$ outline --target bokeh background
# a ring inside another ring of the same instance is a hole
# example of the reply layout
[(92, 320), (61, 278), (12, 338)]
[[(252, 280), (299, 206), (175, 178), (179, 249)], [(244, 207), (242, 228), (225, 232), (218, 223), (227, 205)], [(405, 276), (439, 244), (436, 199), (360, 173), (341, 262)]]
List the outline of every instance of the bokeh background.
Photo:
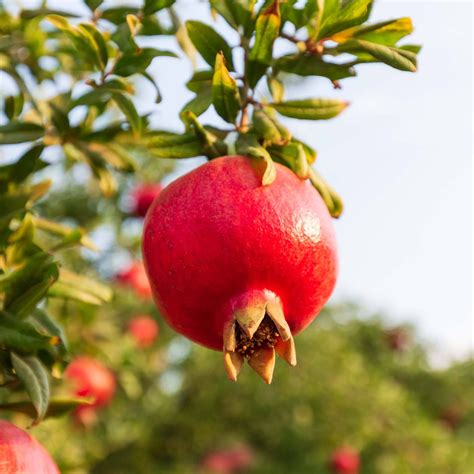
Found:
[[(119, 198), (105, 202), (91, 183), (86, 169), (78, 165), (65, 172), (57, 150), (52, 150), (48, 159), (58, 163), (47, 171), (54, 179), (55, 198), (44, 204), (41, 213), (88, 226), (100, 253), (81, 252), (86, 264), (72, 251), (64, 257), (73, 267), (108, 278), (117, 290), (114, 302), (99, 309), (77, 304), (56, 308), (62, 315), (73, 354), (85, 353), (103, 361), (115, 374), (119, 386), (113, 402), (88, 427), (80, 426), (74, 417), (45, 421), (33, 432), (56, 458), (64, 474), (179, 473), (327, 473), (332, 453), (345, 446), (360, 455), (361, 473), (472, 473), (474, 432), (471, 285), (472, 229), (471, 185), (472, 75), (472, 5), (468, 2), (398, 2), (377, 1), (371, 21), (410, 15), (416, 28), (412, 43), (423, 43), (417, 75), (405, 74), (376, 65), (359, 66), (357, 78), (344, 81), (342, 90), (334, 90), (322, 80), (288, 80), (288, 97), (335, 96), (349, 100), (352, 104), (339, 118), (315, 125), (297, 124), (297, 136), (318, 149), (318, 167), (342, 195), (347, 209), (336, 224), (341, 256), (341, 276), (329, 306), (296, 342), (300, 364), (292, 370), (279, 363), (272, 386), (268, 387), (245, 369), (237, 385), (225, 380), (220, 355), (192, 344), (168, 330), (149, 299), (132, 287), (117, 284), (113, 275), (140, 257), (139, 245), (142, 220), (128, 216), (129, 192), (141, 180), (169, 182), (205, 160), (198, 158), (174, 164), (140, 155), (141, 171), (135, 178), (121, 179)], [(151, 123), (158, 128), (182, 130), (177, 111), (192, 97), (183, 85), (193, 72), (189, 62), (164, 58), (154, 62), (150, 69), (165, 97), (158, 107), (149, 101), (153, 91), (145, 81), (137, 80), (138, 106), (141, 113), (151, 113)], [(130, 319), (140, 313), (151, 314), (160, 324), (160, 338), (151, 348), (139, 349), (125, 330)], [(180, 17), (212, 22), (206, 1), (180, 0), (176, 9)], [(87, 11), (79, 0), (51, 0), (47, 5), (79, 13)], [(3, 0), (10, 11), (37, 6), (39, 2)], [(22, 147), (2, 147), (0, 161), (13, 160)], [(178, 50), (172, 38), (159, 38), (159, 48)], [(56, 88), (46, 83), (37, 93), (39, 98), (47, 98)], [(12, 84), (0, 74), (1, 92), (7, 94)], [(232, 42), (232, 33), (223, 22), (216, 27)], [(107, 0), (102, 7), (137, 3)], [(156, 37), (140, 41), (156, 46)], [(219, 119), (208, 111), (207, 116), (218, 125)], [(14, 420), (25, 426), (29, 423), (20, 417)]]

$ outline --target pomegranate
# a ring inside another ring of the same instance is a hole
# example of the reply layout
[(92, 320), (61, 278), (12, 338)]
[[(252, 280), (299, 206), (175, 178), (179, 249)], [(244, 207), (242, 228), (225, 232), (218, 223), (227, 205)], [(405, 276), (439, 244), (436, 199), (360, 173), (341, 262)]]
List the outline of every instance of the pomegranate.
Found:
[(116, 276), (116, 280), (121, 283), (133, 289), (139, 297), (146, 299), (151, 298), (152, 295), (150, 286), (146, 272), (142, 262), (136, 261), (130, 265), (126, 268), (119, 272)]
[(135, 341), (138, 347), (145, 348), (151, 346), (155, 341), (158, 335), (159, 331), (159, 327), (157, 323), (151, 316), (147, 315), (138, 315), (133, 318), (130, 322), (128, 326), (128, 331)]
[(142, 247), (145, 265), (157, 306), (172, 327), (185, 336), (212, 349), (223, 350), (225, 366), (229, 379), (236, 380), (244, 360), (269, 384), (272, 378), (276, 352), (291, 365), (297, 364), (293, 336), (307, 327), (315, 318), (329, 297), (335, 285), (337, 270), (337, 255), (335, 238), (330, 215), (321, 197), (308, 181), (302, 180), (286, 167), (276, 164), (276, 179), (269, 185), (261, 185), (261, 173), (255, 161), (239, 155), (214, 159), (178, 179), (164, 189), (152, 205), (145, 220)]
[(207, 472), (217, 474), (232, 474), (235, 472), (248, 468), (253, 464), (254, 458), (253, 452), (247, 446), (242, 446), (211, 452), (205, 456), (201, 463), (201, 467)]
[(5, 474), (59, 474), (60, 471), (51, 457), (45, 449), (28, 433), (9, 422), (4, 420), (0, 420), (0, 473)]
[(359, 470), (360, 461), (358, 453), (349, 447), (342, 447), (335, 450), (331, 457), (330, 467), (332, 471), (336, 474), (357, 474)]
[(132, 209), (132, 213), (137, 216), (141, 217), (145, 217), (148, 210), (155, 198), (159, 195), (163, 188), (161, 184), (141, 184), (136, 187), (131, 193)]
[(68, 366), (65, 372), (65, 377), (71, 381), (75, 386), (75, 394), (80, 397), (89, 397), (93, 400), (91, 405), (79, 406), (76, 410), (76, 416), (79, 421), (90, 421), (94, 416), (96, 410), (107, 405), (114, 396), (116, 385), (115, 377), (109, 369), (93, 358), (82, 356), (78, 356)]

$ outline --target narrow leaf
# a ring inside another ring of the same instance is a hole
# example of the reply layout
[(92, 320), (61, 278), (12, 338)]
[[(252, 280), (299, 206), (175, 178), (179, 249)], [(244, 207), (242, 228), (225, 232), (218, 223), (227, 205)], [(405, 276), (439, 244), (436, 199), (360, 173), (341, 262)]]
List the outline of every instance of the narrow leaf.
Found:
[(347, 107), (348, 103), (337, 99), (306, 99), (304, 100), (296, 100), (277, 103), (271, 103), (270, 106), (274, 108), (282, 115), (294, 118), (309, 120), (323, 120), (332, 118), (338, 115)]
[(29, 122), (25, 122), (13, 121), (1, 126), (0, 127), (0, 145), (9, 144), (14, 144), (33, 141), (43, 137), (45, 132), (43, 127), (37, 124)]
[(212, 102), (217, 113), (225, 120), (231, 123), (235, 123), (241, 104), (239, 92), (236, 81), (231, 76), (225, 64), (225, 60), (222, 53), (218, 53), (215, 60), (215, 65), (212, 86)]
[(46, 370), (39, 360), (35, 357), (22, 357), (12, 352), (11, 355), (12, 364), (19, 378), (23, 383), (26, 390), (31, 399), (36, 411), (36, 416), (34, 424), (38, 423), (43, 419), (46, 414), (48, 407), (50, 395), (50, 391), (48, 375)]
[(224, 56), (229, 69), (232, 70), (234, 69), (232, 57), (232, 50), (223, 37), (218, 34), (212, 27), (198, 21), (187, 21), (186, 26), (189, 37), (196, 48), (203, 58), (209, 65), (214, 66), (217, 54), (221, 52)]
[(274, 0), (271, 5), (262, 12), (257, 19), (256, 26), (256, 31), (255, 42), (250, 52), (249, 60), (269, 65), (272, 59), (273, 45), (279, 34), (281, 20), (279, 8), (279, 0)]

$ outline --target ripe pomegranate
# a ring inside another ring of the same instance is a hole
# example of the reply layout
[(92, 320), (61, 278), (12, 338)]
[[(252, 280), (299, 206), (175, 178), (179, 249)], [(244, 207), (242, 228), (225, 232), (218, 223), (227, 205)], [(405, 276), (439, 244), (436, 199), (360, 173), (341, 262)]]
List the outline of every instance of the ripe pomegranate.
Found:
[(131, 265), (119, 272), (116, 276), (116, 280), (121, 283), (133, 289), (139, 297), (146, 299), (151, 298), (152, 294), (150, 286), (146, 272), (142, 262), (136, 261), (131, 264)]
[(359, 471), (360, 461), (358, 453), (349, 447), (341, 447), (334, 451), (331, 457), (330, 466), (332, 471), (336, 474), (357, 474)]
[(138, 347), (145, 348), (151, 346), (155, 341), (158, 335), (159, 331), (159, 327), (157, 323), (151, 316), (147, 315), (138, 315), (131, 320), (128, 325), (128, 331), (135, 341)]
[(269, 185), (261, 185), (261, 171), (256, 166), (256, 161), (242, 156), (231, 156), (214, 159), (178, 179), (164, 189), (152, 205), (145, 220), (142, 247), (145, 265), (158, 308), (173, 328), (189, 338), (210, 348), (223, 351), (226, 370), (230, 380), (236, 380), (244, 359), (267, 383), (271, 382), (275, 361), (275, 351), (291, 365), (297, 364), (293, 336), (308, 326), (320, 311), (334, 288), (337, 271), (337, 255), (335, 238), (330, 216), (322, 198), (308, 182), (300, 179), (288, 168), (276, 164), (276, 179)]
[(114, 395), (116, 388), (116, 383), (115, 378), (111, 371), (100, 362), (92, 358), (83, 356), (78, 356), (68, 366), (65, 372), (65, 377), (75, 385), (75, 394), (80, 397), (89, 397), (93, 400), (91, 405), (80, 406), (75, 410), (76, 419), (86, 425), (90, 424), (95, 417), (95, 413), (97, 409), (104, 407), (110, 402)]
[(132, 206), (132, 213), (137, 216), (141, 217), (145, 217), (148, 210), (155, 198), (159, 195), (163, 188), (161, 184), (141, 184), (136, 187), (131, 194)]
[(0, 473), (5, 474), (59, 474), (60, 472), (54, 461), (45, 449), (31, 435), (9, 422), (4, 420), (0, 420)]
[(248, 468), (253, 464), (254, 458), (253, 452), (246, 446), (232, 448), (211, 452), (205, 456), (201, 463), (201, 467), (207, 472), (215, 474), (232, 474), (235, 472)]

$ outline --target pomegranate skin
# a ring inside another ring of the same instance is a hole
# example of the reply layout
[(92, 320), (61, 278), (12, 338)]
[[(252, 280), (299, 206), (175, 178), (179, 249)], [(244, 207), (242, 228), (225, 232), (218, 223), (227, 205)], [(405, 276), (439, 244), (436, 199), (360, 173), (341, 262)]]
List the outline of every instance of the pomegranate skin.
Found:
[(55, 463), (47, 451), (30, 435), (26, 432), (12, 424), (4, 420), (0, 420), (0, 474), (61, 474)]
[(89, 357), (79, 356), (74, 359), (68, 366), (65, 372), (65, 377), (74, 383), (75, 387), (75, 394), (80, 397), (89, 397), (93, 398), (92, 405), (86, 406), (81, 406), (76, 409), (78, 413), (84, 410), (89, 410), (93, 408), (100, 408), (105, 406), (110, 402), (114, 395), (116, 387), (116, 383), (115, 378), (111, 371), (96, 360)]
[(232, 318), (233, 309), (258, 293), (269, 290), (281, 299), (286, 319), (293, 335), (307, 327), (323, 307), (333, 290), (337, 274), (337, 254), (335, 237), (330, 215), (321, 197), (308, 181), (299, 179), (291, 170), (276, 163), (276, 178), (272, 184), (265, 186), (261, 184), (261, 171), (255, 168), (254, 161), (242, 156), (231, 156), (214, 159), (178, 179), (165, 188), (152, 205), (145, 220), (142, 247), (145, 265), (156, 304), (163, 315), (174, 329), (194, 341), (217, 350), (223, 350), (223, 326)]

